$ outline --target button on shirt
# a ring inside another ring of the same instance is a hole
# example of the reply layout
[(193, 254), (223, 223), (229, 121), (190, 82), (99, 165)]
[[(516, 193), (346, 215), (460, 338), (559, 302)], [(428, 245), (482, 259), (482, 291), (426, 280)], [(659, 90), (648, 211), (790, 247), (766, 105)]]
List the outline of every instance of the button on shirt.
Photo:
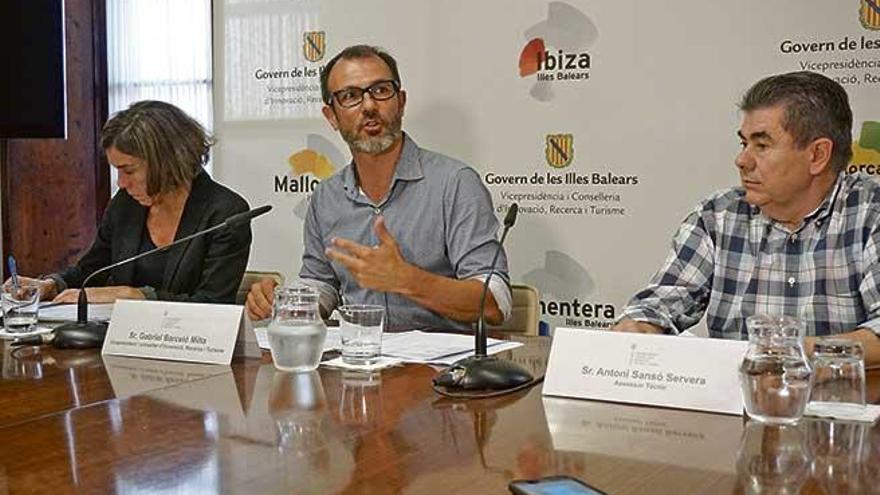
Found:
[(878, 257), (880, 210), (880, 185), (868, 176), (841, 174), (829, 195), (817, 209), (805, 218), (803, 224), (794, 232), (761, 214), (760, 209), (745, 202), (743, 189), (735, 188), (717, 193), (700, 204), (685, 220), (674, 237), (672, 250), (661, 268), (646, 288), (635, 295), (620, 316), (653, 323), (675, 334), (696, 324), (706, 311), (709, 336), (730, 339), (747, 339), (744, 318), (756, 314), (783, 314), (804, 318), (808, 335), (818, 336), (842, 333), (864, 327), (880, 334), (880, 261)]
[[(344, 265), (329, 260), (324, 253), (333, 237), (348, 239), (371, 247), (379, 244), (373, 225), (378, 215), (384, 215), (386, 225), (406, 261), (434, 274), (457, 279), (485, 279), (498, 243), (496, 236), (500, 225), (494, 213), (490, 196), (475, 170), (451, 158), (420, 148), (404, 133), (404, 143), (388, 195), (376, 205), (359, 188), (353, 163), (320, 184), (313, 193), (304, 227), (304, 251), (300, 276), (306, 282), (315, 285), (321, 292), (321, 305), (325, 313), (340, 303), (375, 304), (386, 307), (386, 329), (390, 331), (413, 329), (469, 329), (470, 325), (443, 317), (398, 294), (379, 292), (362, 288)], [(506, 255), (502, 249), (491, 289), (502, 313), (509, 313), (510, 294)]]

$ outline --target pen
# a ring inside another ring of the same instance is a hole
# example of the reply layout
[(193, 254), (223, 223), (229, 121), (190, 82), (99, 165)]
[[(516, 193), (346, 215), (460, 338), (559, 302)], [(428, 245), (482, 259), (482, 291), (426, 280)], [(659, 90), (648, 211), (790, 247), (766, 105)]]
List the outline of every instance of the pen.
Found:
[(15, 258), (10, 254), (7, 261), (13, 288), (17, 289), (19, 287), (19, 283), (17, 271), (17, 266)]

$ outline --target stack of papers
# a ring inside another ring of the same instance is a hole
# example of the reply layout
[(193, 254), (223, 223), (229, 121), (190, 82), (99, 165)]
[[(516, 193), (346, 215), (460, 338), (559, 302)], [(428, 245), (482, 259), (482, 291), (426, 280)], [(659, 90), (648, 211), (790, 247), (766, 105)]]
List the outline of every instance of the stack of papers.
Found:
[[(383, 335), (382, 354), (398, 358), (410, 363), (449, 364), (474, 354), (474, 337), (470, 335), (414, 331)], [(489, 338), (487, 342), (487, 353), (492, 354), (524, 345), (521, 343)]]
[[(382, 348), (382, 355), (410, 363), (450, 364), (474, 354), (474, 337), (470, 335), (455, 334), (434, 332), (425, 332), (417, 330), (399, 333), (383, 333)], [(487, 354), (493, 354), (522, 346), (522, 343), (489, 338), (487, 342)], [(324, 346), (324, 352), (341, 349), (341, 338), (339, 328), (330, 327), (328, 331)], [(269, 349), (266, 327), (255, 329), (258, 343), (262, 349)]]
[[(40, 321), (55, 322), (73, 322), (77, 321), (77, 304), (41, 303), (38, 315)], [(112, 303), (106, 304), (88, 304), (88, 320), (95, 322), (105, 322), (110, 320), (113, 307)]]

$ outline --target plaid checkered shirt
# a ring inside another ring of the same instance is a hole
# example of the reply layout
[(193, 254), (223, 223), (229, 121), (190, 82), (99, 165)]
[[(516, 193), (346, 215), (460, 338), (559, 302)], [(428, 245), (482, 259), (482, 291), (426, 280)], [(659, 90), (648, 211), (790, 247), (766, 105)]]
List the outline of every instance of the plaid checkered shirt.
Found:
[(880, 243), (880, 184), (867, 176), (841, 174), (828, 196), (816, 210), (806, 217), (799, 229), (791, 231), (760, 213), (760, 209), (745, 202), (743, 188), (724, 189), (703, 201), (688, 215), (674, 237), (672, 249), (665, 262), (646, 287), (631, 299), (621, 316), (658, 325), (676, 334), (698, 323), (706, 311), (710, 337), (746, 340), (745, 317), (756, 314), (784, 314), (803, 318), (808, 336), (832, 335), (866, 327), (880, 335), (880, 263), (877, 250)]

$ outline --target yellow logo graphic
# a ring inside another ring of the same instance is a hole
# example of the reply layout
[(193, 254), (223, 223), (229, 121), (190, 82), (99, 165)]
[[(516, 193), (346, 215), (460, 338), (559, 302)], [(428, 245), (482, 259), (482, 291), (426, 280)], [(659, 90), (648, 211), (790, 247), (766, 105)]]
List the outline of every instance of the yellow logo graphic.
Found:
[(573, 143), (574, 139), (572, 134), (548, 134), (546, 138), (545, 154), (547, 162), (551, 167), (558, 168), (562, 168), (566, 167), (572, 162), (574, 155), (574, 148)]
[(311, 149), (305, 149), (295, 153), (288, 158), (288, 162), (294, 175), (299, 176), (308, 173), (321, 180), (328, 178), (333, 174), (336, 168), (325, 156)]
[(325, 32), (323, 31), (304, 32), (303, 39), (303, 52), (306, 59), (311, 62), (316, 62), (320, 60), (324, 57), (326, 50)]
[(872, 30), (880, 30), (880, 0), (860, 0), (861, 3), (859, 12), (860, 16), (860, 20), (864, 28)]

